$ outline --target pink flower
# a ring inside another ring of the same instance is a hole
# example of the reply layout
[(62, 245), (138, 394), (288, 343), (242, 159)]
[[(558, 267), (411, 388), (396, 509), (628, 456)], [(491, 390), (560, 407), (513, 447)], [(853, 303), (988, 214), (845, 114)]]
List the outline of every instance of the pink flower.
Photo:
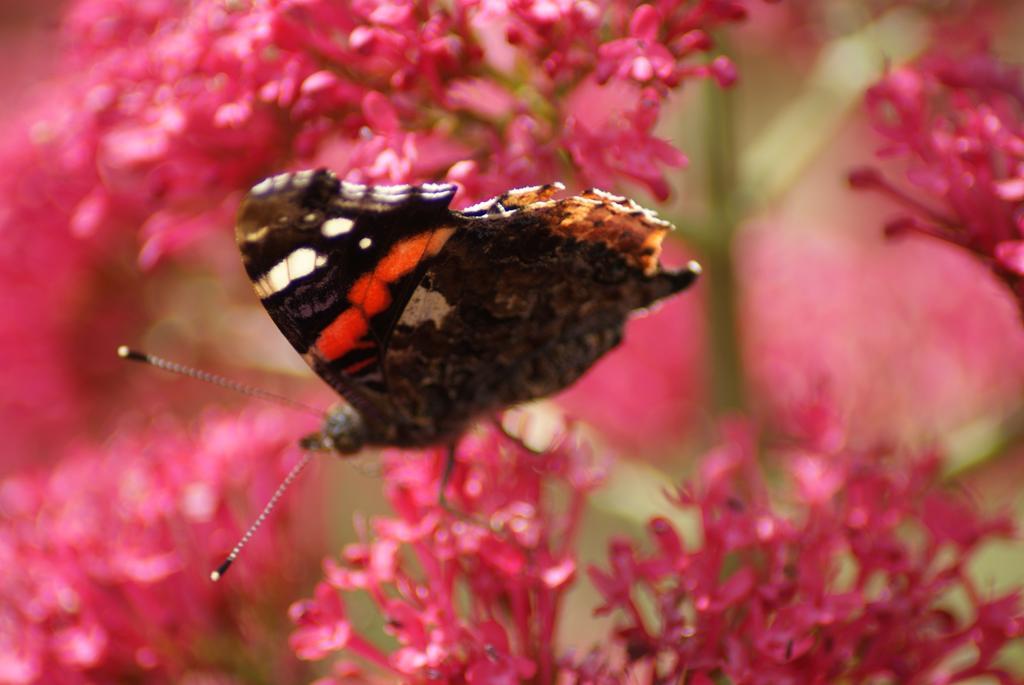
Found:
[[(0, 156), (6, 171), (0, 185), (0, 224), (7, 248), (0, 257), (5, 284), (0, 300), (8, 325), (0, 334), (0, 346), (10, 367), (0, 384), (0, 423), (12, 449), (5, 469), (60, 454), (63, 436), (82, 430), (111, 431), (118, 409), (148, 394), (137, 388), (99, 403), (116, 363), (109, 351), (122, 342), (139, 339), (158, 312), (143, 312), (139, 305), (150, 298), (126, 265), (131, 254), (146, 271), (177, 255), (193, 274), (210, 270), (237, 279), (236, 263), (223, 239), (242, 193), (258, 178), (290, 168), (327, 164), (353, 180), (388, 182), (451, 179), (464, 186), (455, 204), (466, 205), (512, 187), (561, 180), (571, 186), (640, 184), (662, 198), (670, 193), (664, 172), (685, 162), (682, 152), (653, 133), (669, 88), (654, 78), (641, 88), (632, 77), (606, 76), (607, 86), (597, 87), (602, 45), (642, 40), (653, 30), (651, 17), (664, 16), (664, 47), (672, 52), (674, 88), (707, 69), (705, 29), (740, 19), (737, 2), (665, 2), (639, 9), (618, 0), (605, 12), (588, 2), (430, 2), (416, 10), (406, 3), (357, 2), (344, 9), (329, 0), (295, 0), (239, 5), (212, 0), (184, 3), (172, 1), (74, 0), (59, 14), (60, 39), (47, 64), (54, 72), (9, 120)], [(241, 342), (195, 339), (196, 350)]]
[[(712, 57), (712, 36), (742, 20), (750, 3), (738, 0), (659, 0), (649, 3), (530, 0), (375, 1), (69, 0), (61, 11), (50, 79), (22, 99), (1, 148), (0, 208), (4, 375), (0, 424), (8, 449), (0, 500), (0, 682), (316, 681), (320, 685), (409, 682), (465, 684), (679, 682), (949, 682), (975, 677), (1019, 681), (998, 659), (1024, 628), (1018, 593), (993, 593), (967, 573), (980, 546), (1011, 531), (1004, 519), (980, 517), (968, 501), (935, 485), (935, 458), (910, 459), (877, 447), (879, 436), (910, 441), (1009, 405), (1019, 397), (1019, 329), (968, 266), (930, 244), (848, 254), (815, 239), (739, 245), (742, 327), (757, 407), (792, 443), (757, 455), (752, 434), (739, 427), (698, 465), (700, 473), (649, 526), (649, 545), (617, 537), (607, 564), (591, 572), (613, 630), (572, 654), (563, 639), (588, 617), (573, 617), (588, 496), (604, 475), (586, 447), (564, 434), (537, 452), (489, 426), (463, 439), (443, 509), (436, 496), (446, 453), (387, 451), (382, 485), (393, 513), (357, 522), (357, 537), (326, 562), (319, 583), (305, 576), (330, 520), (294, 508), (319, 499), (292, 491), (222, 584), (206, 578), (296, 457), (294, 418), (270, 411), (201, 420), (194, 440), (166, 425), (134, 430), (134, 407), (174, 407), (175, 415), (210, 401), (210, 393), (114, 367), (113, 347), (124, 341), (158, 345), (202, 366), (244, 366), (279, 340), (242, 277), (229, 229), (241, 193), (263, 175), (321, 164), (368, 183), (455, 179), (459, 207), (513, 186), (562, 179), (571, 187), (634, 185), (663, 199), (671, 194), (666, 172), (687, 163), (664, 120), (669, 98), (696, 78), (730, 86), (738, 76), (729, 57)], [(949, 231), (948, 217), (1005, 280), (1024, 260), (1015, 213), (1024, 194), (1015, 142), (1020, 111), (1013, 76), (986, 60), (917, 66), (918, 85), (898, 78), (876, 96), (876, 114), (897, 105), (904, 123), (880, 126), (898, 152), (914, 162), (916, 191), (898, 191), (930, 231)], [(562, 400), (620, 444), (668, 451), (698, 413), (702, 326), (691, 298), (631, 323), (626, 344)], [(701, 524), (699, 543), (676, 527), (677, 513)], [(292, 603), (289, 645), (284, 608), (303, 584), (309, 598)], [(60, 460), (39, 473), (24, 464)], [(961, 596), (967, 612), (946, 601)]]
[(657, 8), (646, 4), (638, 7), (632, 15), (629, 28), (629, 37), (603, 44), (599, 51), (599, 62), (596, 74), (599, 82), (606, 82), (613, 74), (623, 79), (632, 79), (642, 84), (656, 79), (668, 86), (678, 85), (680, 75), (676, 69), (675, 58), (666, 46), (658, 42), (658, 31), (664, 20)]
[[(311, 558), (295, 538), (286, 502), (267, 523), (229, 579), (214, 587), (208, 573), (223, 557), (283, 476), (287, 462), (295, 459), (293, 417), (262, 410), (237, 417), (208, 418), (196, 439), (187, 439), (174, 430), (160, 429), (116, 439), (105, 449), (80, 448), (69, 454), (49, 472), (16, 476), (0, 481), (0, 559), (5, 569), (0, 585), (0, 681), (7, 683), (177, 681), (198, 670), (227, 677), (232, 673), (228, 666), (238, 654), (249, 653), (252, 672), (270, 672), (291, 660), (286, 648), (254, 654), (235, 639), (244, 639), (242, 626), (251, 623), (253, 611), (284, 614), (273, 598), (295, 593), (289, 576)], [(236, 655), (222, 660), (215, 652), (227, 649)], [(288, 544), (288, 554), (280, 554), (280, 544)]]
[[(753, 436), (744, 426), (728, 426), (726, 443), (704, 459), (698, 484), (678, 491), (676, 505), (699, 516), (702, 543), (688, 545), (666, 518), (650, 522), (651, 552), (642, 552), (625, 540), (611, 543), (608, 569), (591, 568), (591, 577), (606, 601), (598, 611), (617, 616), (615, 642), (622, 654), (605, 653), (604, 669), (622, 682), (642, 672), (653, 682), (714, 682), (723, 677), (741, 683), (872, 682), (881, 677), (904, 682), (957, 682), (984, 675), (1009, 684), (1016, 676), (996, 662), (1001, 649), (1024, 634), (1024, 609), (1016, 593), (986, 599), (966, 572), (967, 562), (984, 541), (1013, 533), (1008, 519), (982, 519), (971, 507), (935, 485), (937, 459), (928, 455), (911, 463), (909, 469), (884, 455), (850, 452), (820, 455), (843, 485), (805, 500), (806, 486), (794, 492), (788, 502), (776, 504), (757, 463)], [(956, 611), (948, 602), (952, 590), (964, 590), (972, 605), (969, 611)], [(948, 663), (948, 654), (983, 643), (966, 662)], [(583, 674), (595, 672), (593, 664), (580, 663), (581, 682), (603, 682)], [(654, 621), (637, 604), (641, 596), (652, 601)], [(806, 478), (808, 454), (799, 457)]]
[(643, 4), (636, 8), (630, 17), (627, 37), (607, 42), (599, 47), (596, 74), (597, 81), (604, 83), (613, 76), (643, 84), (657, 84), (663, 88), (675, 88), (685, 77), (713, 77), (723, 86), (732, 85), (736, 79), (736, 72), (731, 62), (722, 56), (704, 64), (691, 64), (687, 60), (696, 54), (709, 51), (713, 46), (707, 30), (721, 23), (735, 22), (746, 18), (746, 2), (731, 0), (701, 0), (694, 3), (675, 3)]
[[(575, 539), (586, 494), (600, 482), (601, 472), (586, 448), (569, 435), (558, 436), (544, 452), (534, 452), (494, 428), (463, 439), (447, 496), (457, 515), (439, 507), (437, 490), (445, 453), (443, 449), (418, 453), (390, 452), (384, 456), (387, 494), (396, 516), (372, 520), (362, 542), (345, 547), (341, 561), (325, 560), (326, 582), (318, 586), (315, 599), (293, 604), (292, 615), (298, 627), (291, 641), (302, 658), (319, 658), (333, 651), (347, 651), (411, 681), (494, 684), (515, 683), (534, 678), (548, 683), (557, 669), (556, 637), (562, 598), (576, 575)], [(385, 615), (385, 630), (399, 643), (390, 653), (381, 650), (361, 630), (346, 621), (340, 597), (356, 592), (366, 593)]]
[[(555, 92), (569, 93), (596, 75), (603, 83), (620, 71), (625, 80), (660, 81), (664, 87), (634, 98), (634, 108), (648, 113), (610, 118), (589, 132), (622, 130), (621, 150), (637, 158), (616, 169), (573, 151), (581, 171), (614, 186), (623, 176), (651, 186), (660, 197), (667, 191), (657, 163), (640, 172), (645, 155), (670, 164), (681, 154), (650, 135), (662, 99), (686, 78), (710, 75), (731, 82), (731, 69), (719, 61), (692, 65), (689, 58), (710, 48), (704, 29), (742, 18), (742, 3), (719, 0), (642, 6), (628, 25), (617, 19), (629, 4), (621, 3), (606, 16), (588, 3), (429, 3), (418, 11), (403, 3), (355, 3), (347, 12), (324, 0), (272, 3), (239, 9), (210, 1), (185, 5), (159, 0), (141, 6), (114, 0), (81, 0), (68, 6), (63, 25), (67, 46), (58, 101), (48, 104), (40, 125), (47, 139), (41, 148), (55, 160), (50, 172), (74, 186), (79, 207), (70, 223), (85, 235), (101, 227), (134, 226), (153, 214), (170, 219), (148, 222), (143, 263), (148, 266), (223, 224), (222, 199), (280, 168), (324, 163), (368, 181), (411, 181), (443, 177), (457, 165), (473, 162), (482, 175), (494, 174), (483, 193), (492, 194), (505, 188), (508, 180), (550, 181), (559, 169), (546, 162), (503, 177), (508, 162), (527, 158), (552, 159), (563, 145), (564, 97), (552, 98)], [(465, 100), (464, 84), (473, 80), (505, 92), (500, 109), (479, 117), (459, 117), (455, 104)], [(665, 45), (651, 41), (659, 15), (666, 17)], [(531, 136), (523, 136), (523, 120), (536, 122)]]
[[(44, 462), (63, 449), (67, 436), (104, 424), (110, 406), (89, 401), (98, 390), (94, 381), (117, 363), (110, 352), (137, 318), (125, 306), (126, 290), (115, 286), (105, 293), (105, 288), (124, 279), (112, 270), (103, 273), (93, 267), (105, 255), (113, 260), (125, 255), (105, 239), (105, 231), (94, 232), (92, 242), (74, 234), (82, 213), (75, 203), (90, 204), (81, 194), (81, 183), (52, 179), (46, 160), (25, 130), (32, 120), (31, 112), (6, 122), (11, 130), (0, 149), (6, 172), (0, 180), (0, 224), (3, 228), (4, 247), (0, 252), (0, 269), (5, 285), (0, 290), (0, 309), (5, 319), (0, 331), (0, 353), (4, 360), (4, 373), (0, 374), (0, 428), (5, 436), (4, 474), (27, 464)], [(79, 325), (85, 321), (90, 335), (82, 335)], [(105, 394), (118, 395), (107, 387)]]
[(338, 594), (327, 583), (318, 583), (314, 599), (294, 603), (289, 610), (289, 616), (299, 626), (290, 640), (291, 647), (300, 659), (318, 659), (333, 651), (345, 648), (351, 641), (352, 629)]
[[(667, 199), (669, 188), (661, 167), (683, 167), (686, 163), (686, 157), (668, 143), (653, 136), (652, 132), (659, 115), (660, 99), (650, 87), (639, 92), (634, 88), (601, 89), (591, 84), (585, 84), (574, 100), (575, 112), (566, 122), (564, 144), (579, 167), (581, 176), (588, 184), (609, 187), (621, 177), (643, 184), (660, 200)], [(635, 109), (616, 112), (625, 103), (630, 103)], [(625, 95), (624, 100), (616, 101), (615, 96)]]
[[(896, 245), (875, 240), (851, 241), (831, 226), (783, 226), (774, 223), (748, 227), (736, 247), (748, 382), (767, 424), (820, 445), (910, 443), (934, 439), (983, 416), (1009, 411), (1017, 402), (1024, 383), (1024, 335), (1012, 302), (995, 283), (987, 282), (983, 268), (944, 245), (909, 242)], [(824, 420), (815, 437), (807, 434), (809, 424)]]
[(962, 57), (937, 54), (909, 67), (896, 69), (867, 93), (868, 112), (876, 129), (888, 142), (879, 155), (906, 159), (906, 177), (915, 192), (909, 192), (888, 181), (875, 167), (852, 171), (850, 181), (854, 187), (872, 189), (891, 197), (906, 210), (886, 226), (890, 235), (912, 232), (932, 236), (969, 250), (986, 263), (1021, 299), (1024, 262), (1021, 257), (1024, 240), (1024, 86), (1019, 71), (1002, 63), (985, 51)]

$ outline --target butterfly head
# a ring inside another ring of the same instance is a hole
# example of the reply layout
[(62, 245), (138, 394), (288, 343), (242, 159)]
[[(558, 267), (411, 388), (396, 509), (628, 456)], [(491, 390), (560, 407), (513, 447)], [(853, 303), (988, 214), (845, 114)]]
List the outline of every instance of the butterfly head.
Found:
[(366, 434), (365, 424), (362, 417), (356, 409), (348, 404), (339, 404), (328, 411), (322, 430), (303, 438), (300, 443), (303, 448), (314, 451), (322, 451), (335, 452), (341, 454), (353, 454), (359, 452), (365, 444)]

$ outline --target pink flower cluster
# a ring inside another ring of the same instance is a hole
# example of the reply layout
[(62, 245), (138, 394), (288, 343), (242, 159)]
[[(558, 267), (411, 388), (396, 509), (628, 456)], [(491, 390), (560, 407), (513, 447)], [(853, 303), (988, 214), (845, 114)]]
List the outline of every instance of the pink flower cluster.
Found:
[(1020, 70), (1003, 63), (987, 51), (977, 51), (963, 58), (939, 53), (908, 67), (897, 68), (867, 92), (867, 105), (872, 124), (887, 143), (878, 153), (884, 158), (902, 158), (906, 164), (906, 177), (914, 191), (909, 191), (888, 180), (877, 168), (856, 169), (850, 176), (852, 186), (884, 192), (902, 206), (906, 212), (889, 223), (886, 230), (890, 234), (919, 233), (965, 248), (981, 259), (1011, 288), (1018, 299), (1024, 301), (1024, 85)]
[(389, 182), (449, 179), (462, 184), (461, 204), (516, 186), (555, 180), (608, 187), (635, 182), (662, 198), (669, 192), (664, 169), (684, 163), (683, 154), (653, 132), (667, 97), (693, 78), (735, 79), (726, 57), (709, 58), (710, 30), (742, 19), (746, 0), (672, 0), (648, 4), (573, 2), (335, 2), (331, 0), (269, 0), (251, 3), (162, 0), (75, 0), (63, 13), (52, 77), (31, 99), (34, 105), (9, 122), (2, 152), (7, 171), (0, 181), (0, 223), (7, 249), (0, 252), (0, 271), (7, 275), (0, 302), (10, 325), (0, 330), (0, 348), (12, 371), (0, 378), (0, 422), (13, 444), (9, 467), (58, 455), (60, 434), (113, 426), (108, 405), (89, 401), (114, 371), (110, 348), (137, 338), (148, 321), (139, 304), (144, 298), (126, 265), (140, 242), (139, 264), (147, 269), (204, 239), (187, 260), (238, 279), (237, 261), (226, 238), (240, 195), (258, 178), (289, 168), (328, 165), (354, 180)]
[[(937, 460), (902, 460), (885, 450), (854, 452), (830, 423), (835, 414), (817, 405), (784, 417), (803, 431), (799, 447), (772, 453), (767, 477), (758, 466), (752, 437), (744, 428), (701, 462), (699, 484), (683, 488), (669, 502), (700, 522), (699, 542), (664, 517), (651, 521), (649, 547), (622, 540), (612, 543), (608, 566), (589, 571), (616, 629), (570, 648), (567, 593), (585, 579), (578, 547), (589, 494), (602, 482), (605, 465), (569, 432), (539, 452), (493, 428), (480, 428), (461, 443), (447, 497), (451, 510), (437, 503), (444, 451), (387, 452), (381, 482), (394, 515), (358, 521), (359, 541), (326, 562), (310, 598), (286, 608), (324, 550), (318, 499), (295, 490), (273, 514), (224, 583), (211, 585), (207, 576), (296, 459), (297, 426), (287, 411), (204, 418), (194, 440), (175, 427), (137, 428), (135, 410), (184, 403), (189, 391), (134, 387), (140, 370), (115, 368), (114, 347), (161, 329), (175, 314), (147, 311), (154, 291), (212, 273), (245, 290), (229, 229), (241, 193), (260, 177), (295, 167), (331, 166), (354, 181), (401, 182), (446, 179), (461, 184), (460, 204), (513, 186), (558, 180), (609, 187), (634, 185), (665, 199), (667, 170), (687, 162), (682, 152), (654, 133), (668, 102), (687, 83), (706, 78), (727, 87), (737, 78), (728, 57), (714, 57), (711, 34), (743, 19), (748, 0), (70, 0), (60, 16), (60, 47), (44, 46), (53, 77), (24, 100), (34, 105), (10, 117), (0, 149), (0, 433), (4, 436), (4, 480), (0, 480), (0, 683), (305, 681), (323, 671), (309, 661), (337, 658), (323, 683), (959, 682), (975, 675), (1009, 683), (1019, 678), (1001, 648), (1023, 635), (1019, 594), (987, 592), (967, 573), (980, 544), (1012, 533), (1004, 519), (984, 519), (958, 495), (936, 486)], [(869, 95), (869, 113), (888, 142), (885, 153), (907, 161), (911, 191), (870, 170), (854, 175), (856, 183), (897, 197), (909, 215), (893, 224), (961, 245), (984, 259), (1024, 299), (1024, 176), (1020, 75), (983, 53), (965, 60), (938, 56), (890, 73)], [(627, 337), (626, 358), (609, 357), (566, 401), (624, 445), (682, 436), (681, 423), (698, 413), (695, 369), (715, 350), (704, 350), (700, 303), (670, 302)], [(900, 365), (914, 351), (879, 336), (877, 347), (824, 342), (809, 306), (826, 301), (805, 279), (795, 311), (804, 329), (774, 324), (784, 302), (776, 281), (761, 278), (758, 308), (766, 327), (785, 330), (766, 360), (765, 385), (802, 390), (814, 385), (799, 369), (849, 353), (850, 378), (877, 385), (878, 357)], [(980, 338), (1010, 337), (988, 320), (965, 326), (965, 313), (985, 319), (971, 291), (927, 314), (963, 334), (954, 344), (987, 359), (960, 370), (941, 351), (916, 357), (927, 384), (863, 400), (867, 411), (904, 418), (952, 395), (934, 390), (957, 373), (991, 393), (990, 373), (1017, 396), (1011, 366)], [(249, 300), (225, 299), (216, 336), (197, 324), (189, 353), (224, 359), (248, 344)], [(783, 279), (795, 271), (831, 285), (842, 262), (784, 246), (767, 261)], [(852, 292), (839, 316), (853, 329), (875, 323), (885, 289)], [(775, 352), (802, 335), (814, 353), (798, 353), (803, 366), (787, 365)], [(907, 296), (895, 319), (926, 295)]]
[[(650, 552), (625, 539), (611, 543), (608, 569), (592, 568), (589, 574), (605, 599), (599, 613), (614, 613), (618, 620), (614, 638), (619, 653), (593, 653), (577, 664), (578, 683), (664, 682), (768, 684), (849, 682), (952, 683), (983, 676), (1005, 684), (1019, 681), (997, 662), (1002, 648), (1024, 636), (1024, 615), (1018, 591), (993, 597), (975, 585), (967, 573), (971, 557), (985, 541), (1013, 533), (1007, 518), (983, 519), (962, 498), (935, 485), (939, 461), (933, 456), (903, 464), (883, 454), (824, 453), (803, 449), (789, 453), (781, 463), (790, 475), (791, 499), (780, 502), (758, 462), (753, 436), (745, 426), (730, 426), (725, 444), (703, 459), (697, 484), (682, 487), (675, 496), (676, 506), (699, 517), (700, 543), (686, 543), (678, 528), (662, 517), (650, 521)], [(961, 592), (970, 606), (957, 607), (951, 596)]]
[[(577, 576), (576, 537), (588, 493), (603, 480), (603, 465), (570, 434), (562, 434), (543, 452), (535, 452), (494, 428), (463, 439), (447, 497), (456, 514), (439, 506), (437, 492), (446, 450), (421, 453), (391, 452), (384, 455), (386, 492), (396, 516), (371, 520), (362, 542), (345, 547), (341, 562), (325, 560), (325, 580), (317, 586), (314, 597), (294, 604), (290, 612), (297, 626), (290, 642), (300, 658), (318, 659), (342, 650), (407, 683), (490, 683), (551, 682), (559, 667), (556, 640), (564, 595)], [(367, 593), (383, 617), (383, 630), (399, 644), (390, 654), (349, 620), (342, 596)], [(335, 669), (336, 676), (319, 682), (339, 684), (354, 673), (355, 665), (343, 660)]]
[[(312, 558), (304, 548), (285, 509), (279, 510), (246, 552), (245, 565), (234, 572), (230, 585), (212, 586), (208, 576), (280, 480), (289, 460), (296, 459), (289, 430), (294, 421), (275, 412), (262, 411), (240, 416), (208, 418), (196, 439), (184, 439), (178, 430), (153, 430), (119, 440), (103, 449), (72, 449), (52, 471), (15, 476), (0, 481), (0, 612), (0, 683), (184, 682), (196, 667), (195, 653), (248, 655), (246, 668), (265, 673), (296, 671), (283, 640), (258, 657), (241, 644), (249, 637), (282, 632), (272, 621), (256, 618), (260, 611), (283, 618), (283, 609), (274, 599), (297, 593), (296, 578)], [(219, 668), (210, 658), (204, 668), (231, 678), (240, 664), (227, 659)]]
[(682, 154), (652, 134), (664, 98), (690, 78), (713, 77), (725, 86), (736, 79), (728, 58), (702, 59), (712, 46), (708, 30), (745, 17), (744, 0), (676, 0), (640, 5), (618, 0), (603, 7), (593, 2), (485, 2), (462, 0), (453, 3), (355, 2), (343, 5), (325, 0), (270, 0), (244, 7), (218, 2), (80, 0), (70, 7), (64, 26), (76, 78), (89, 74), (68, 93), (81, 106), (62, 108), (45, 127), (49, 149), (64, 150), (59, 165), (77, 181), (79, 201), (70, 223), (80, 233), (91, 233), (126, 211), (143, 218), (144, 265), (226, 221), (239, 192), (259, 178), (287, 166), (326, 164), (358, 181), (389, 182), (447, 178), (464, 184), (466, 202), (508, 187), (579, 173), (579, 181), (611, 186), (632, 179), (663, 198), (668, 192), (662, 168), (683, 164)]
[[(522, 682), (596, 684), (634, 682), (729, 682), (754, 684), (898, 681), (903, 683), (956, 682), (983, 675), (1010, 684), (1015, 676), (997, 664), (1003, 646), (1024, 636), (1024, 615), (1018, 593), (990, 596), (967, 575), (969, 562), (982, 543), (1014, 533), (1007, 518), (982, 518), (968, 502), (935, 484), (939, 461), (934, 455), (902, 463), (883, 453), (825, 452), (815, 448), (788, 449), (780, 462), (791, 475), (789, 500), (780, 501), (757, 460), (753, 435), (744, 425), (730, 425), (724, 444), (704, 458), (697, 484), (682, 487), (671, 501), (700, 520), (700, 541), (687, 543), (666, 517), (650, 521), (651, 551), (626, 540), (612, 541), (608, 569), (590, 568), (590, 577), (605, 601), (596, 611), (617, 616), (612, 634), (583, 657), (558, 645), (559, 610), (565, 593), (577, 579), (576, 531), (587, 492), (601, 481), (591, 454), (563, 436), (545, 453), (534, 453), (495, 429), (465, 441), (450, 496), (460, 515), (441, 509), (434, 496), (444, 454), (420, 455), (392, 452), (386, 458), (388, 496), (397, 516), (372, 520), (361, 542), (345, 548), (341, 563), (329, 558), (314, 597), (293, 604), (293, 649), (306, 660), (344, 653), (322, 685), (361, 682), (470, 683), (487, 685)], [(383, 616), (382, 630), (398, 643), (393, 650), (382, 649), (378, 638), (349, 619), (345, 598), (367, 593)], [(960, 592), (971, 606), (958, 609), (949, 597)], [(963, 649), (971, 659), (949, 660)]]
[[(842, 420), (844, 439), (863, 447), (876, 444), (925, 444), (981, 417), (1009, 412), (1019, 402), (1024, 375), (1024, 336), (1014, 302), (987, 273), (984, 267), (947, 246), (930, 240), (885, 241), (862, 229), (871, 220), (852, 212), (848, 231), (822, 230), (817, 226), (772, 222), (748, 226), (736, 252), (737, 272), (742, 275), (741, 318), (743, 322), (747, 382), (759, 401), (761, 421), (790, 432), (802, 430), (807, 407), (823, 405)], [(853, 201), (863, 202), (863, 195), (848, 194)]]

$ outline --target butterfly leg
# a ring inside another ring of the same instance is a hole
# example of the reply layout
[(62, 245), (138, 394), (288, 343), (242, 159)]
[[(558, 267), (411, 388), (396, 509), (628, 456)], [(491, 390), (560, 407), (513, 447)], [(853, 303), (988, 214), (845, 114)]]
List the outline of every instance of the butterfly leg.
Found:
[(453, 474), (456, 463), (456, 454), (457, 442), (448, 444), (439, 487), (438, 498), (438, 504), (445, 513), (455, 518), (470, 524), (493, 530), (493, 526), (474, 515), (465, 513), (457, 508), (448, 501), (445, 492)]
[(453, 517), (485, 528), (489, 527), (486, 523), (473, 516), (459, 510), (448, 501), (445, 492), (447, 487), (451, 480), (456, 464), (456, 454), (457, 442), (452, 442), (447, 445), (444, 463), (439, 486), (438, 497), (438, 503), (442, 510)]
[(438, 497), (439, 506), (447, 512), (451, 514), (462, 516), (461, 512), (457, 512), (450, 504), (447, 500), (446, 493), (446, 489), (452, 477), (456, 463), (456, 452), (457, 442), (452, 442), (447, 445), (447, 449), (439, 486)]

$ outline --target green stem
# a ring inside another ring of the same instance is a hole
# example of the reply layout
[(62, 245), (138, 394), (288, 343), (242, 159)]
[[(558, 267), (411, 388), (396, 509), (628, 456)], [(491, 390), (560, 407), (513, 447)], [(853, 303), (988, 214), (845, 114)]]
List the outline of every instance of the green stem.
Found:
[(988, 417), (980, 419), (956, 431), (945, 439), (943, 446), (946, 457), (943, 479), (950, 482), (960, 480), (982, 471), (987, 467), (1007, 456), (1017, 454), (1024, 441), (1024, 408), (1018, 408), (1008, 416), (998, 419)]
[(741, 195), (753, 211), (769, 205), (787, 192), (806, 172), (809, 166), (834, 139), (846, 123), (851, 112), (859, 107), (866, 89), (889, 70), (918, 56), (928, 45), (929, 32), (927, 23), (917, 12), (905, 7), (891, 10), (852, 33), (834, 40), (823, 48), (806, 76), (799, 93), (782, 109), (774, 113), (749, 142), (745, 143), (739, 163), (739, 184)]
[(716, 414), (740, 411), (746, 407), (745, 373), (742, 356), (738, 310), (738, 291), (732, 249), (741, 211), (736, 190), (738, 178), (733, 105), (733, 94), (720, 88), (717, 84), (706, 83), (705, 157), (707, 166), (707, 189), (710, 211), (707, 234), (704, 241), (705, 276), (708, 290), (708, 344), (711, 363), (712, 401)]
[[(711, 210), (706, 230), (695, 236), (703, 251), (708, 297), (708, 338), (711, 372), (713, 409), (717, 413), (742, 411), (747, 403), (738, 311), (739, 288), (733, 261), (733, 244), (742, 218), (777, 199), (796, 181), (819, 150), (831, 140), (853, 106), (859, 101), (865, 88), (883, 73), (887, 64), (901, 63), (917, 54), (926, 43), (927, 33), (918, 17), (912, 12), (894, 10), (849, 36), (836, 41), (825, 50), (809, 76), (804, 93), (772, 120), (741, 152), (737, 150), (733, 103), (736, 95), (710, 82), (705, 84), (706, 102), (704, 129), (708, 200)], [(720, 44), (721, 52), (729, 54), (728, 45)]]

